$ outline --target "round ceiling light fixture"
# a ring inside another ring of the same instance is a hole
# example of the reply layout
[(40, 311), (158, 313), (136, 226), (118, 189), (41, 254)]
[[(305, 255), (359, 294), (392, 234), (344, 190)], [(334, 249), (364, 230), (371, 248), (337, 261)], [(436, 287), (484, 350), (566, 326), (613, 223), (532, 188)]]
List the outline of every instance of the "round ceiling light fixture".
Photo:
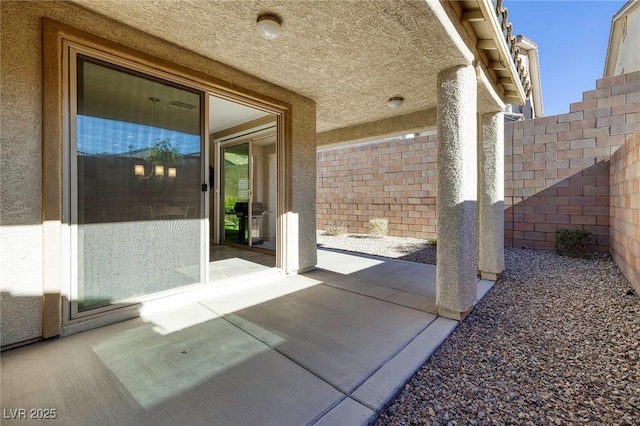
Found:
[(281, 20), (278, 16), (271, 14), (263, 14), (257, 17), (257, 21), (256, 28), (259, 35), (265, 39), (270, 40), (276, 39), (280, 36), (281, 32)]
[(393, 96), (395, 97), (391, 97), (388, 101), (388, 106), (392, 108), (397, 108), (401, 107), (404, 101), (404, 98), (400, 96)]

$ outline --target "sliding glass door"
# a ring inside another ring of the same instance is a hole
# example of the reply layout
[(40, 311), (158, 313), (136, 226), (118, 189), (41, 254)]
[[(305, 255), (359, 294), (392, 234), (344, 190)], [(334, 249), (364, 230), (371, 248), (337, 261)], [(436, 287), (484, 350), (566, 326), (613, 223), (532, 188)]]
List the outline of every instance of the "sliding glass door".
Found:
[(275, 125), (268, 125), (261, 129), (251, 129), (247, 134), (237, 137), (238, 142), (220, 142), (219, 165), (222, 171), (220, 190), (224, 219), (221, 235), (224, 242), (249, 246), (263, 250), (276, 251), (277, 219), (277, 158)]
[(222, 198), (224, 202), (224, 241), (251, 246), (252, 242), (251, 236), (252, 220), (252, 168), (251, 145), (248, 142), (222, 147), (222, 183)]
[(203, 201), (206, 193), (202, 191), (204, 147), (203, 105), (204, 93), (121, 66), (78, 53), (73, 50), (70, 56), (70, 110), (71, 132), (70, 157), (70, 202), (72, 237), (72, 317), (103, 307), (130, 303), (145, 296), (202, 282), (204, 275)]

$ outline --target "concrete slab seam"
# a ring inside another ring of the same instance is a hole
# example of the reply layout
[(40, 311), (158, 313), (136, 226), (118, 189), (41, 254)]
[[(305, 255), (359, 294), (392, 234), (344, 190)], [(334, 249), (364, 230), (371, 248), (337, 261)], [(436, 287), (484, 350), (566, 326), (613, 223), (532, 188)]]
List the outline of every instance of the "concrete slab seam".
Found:
[(312, 425), (313, 425), (320, 421), (321, 419), (327, 415), (334, 409), (339, 406), (342, 402), (346, 400), (348, 397), (341, 392), (342, 396), (341, 398), (340, 398), (323, 410), (317, 415), (307, 424)]
[[(430, 321), (416, 334), (403, 345), (391, 354), (391, 355), (381, 362), (379, 366), (373, 370), (373, 371), (354, 386), (351, 391), (346, 394), (346, 396), (352, 397), (353, 393), (356, 391), (373, 376), (389, 362), (409, 345), (419, 336), (432, 324), (436, 321), (438, 317), (434, 315), (434, 319)], [(344, 392), (336, 387), (340, 392), (344, 393)], [(361, 403), (363, 403), (354, 398), (353, 399)], [(301, 367), (306, 369), (309, 371), (306, 367), (302, 366)], [(315, 374), (311, 370), (310, 373)], [(362, 404), (366, 406), (366, 404)]]
[[(379, 260), (385, 262), (405, 264), (410, 264), (416, 266), (432, 268), (436, 268), (436, 265), (429, 264), (425, 263), (417, 263), (417, 262), (398, 259), (379, 256), (363, 253), (358, 253), (352, 252), (345, 250), (325, 248), (318, 248), (318, 250), (328, 252), (330, 253), (333, 252), (341, 254), (350, 255), (356, 257), (361, 257), (368, 258), (374, 260)], [(316, 265), (316, 269), (326, 271), (326, 270)]]
[(268, 342), (263, 339), (244, 329), (229, 319), (225, 315), (219, 317), (249, 336), (265, 345), (268, 349), (272, 350), (290, 361), (304, 370), (308, 372), (320, 380), (333, 388), (343, 395), (347, 396), (344, 391), (343, 391), (333, 384), (329, 382), (317, 373), (306, 366), (301, 364), (291, 357), (279, 350), (275, 347), (271, 346)]
[[(330, 287), (366, 297), (381, 301), (405, 308), (414, 310), (419, 312), (430, 313), (405, 305), (379, 297), (376, 297), (370, 294), (366, 294), (352, 290), (341, 287), (330, 283), (322, 282), (322, 284)], [(386, 287), (353, 277), (348, 277), (353, 281), (366, 284), (388, 290), (395, 291), (399, 293), (404, 293), (424, 297), (428, 297), (420, 294), (388, 287)], [(331, 271), (317, 268), (322, 271), (330, 274), (341, 275), (341, 274)]]
[[(384, 362), (378, 369), (357, 386), (355, 390), (349, 394), (349, 397), (378, 413), (378, 407), (373, 406), (353, 395), (373, 377), (403, 351), (412, 343), (419, 338), (422, 333), (426, 332), (428, 327), (419, 333), (406, 345), (392, 357)], [(442, 339), (438, 345), (434, 346), (433, 350), (427, 353), (425, 358), (415, 370), (408, 375), (407, 380), (414, 375), (417, 370), (428, 361), (430, 357), (444, 341), (450, 333)], [(398, 394), (396, 392), (387, 399), (390, 399)], [(407, 381), (404, 379), (403, 384)], [(433, 324), (434, 320), (429, 325)]]
[[(342, 405), (347, 402), (350, 401), (358, 407), (360, 407), (365, 410), (368, 414), (366, 418), (360, 423), (360, 426), (367, 426), (371, 424), (377, 417), (377, 413), (359, 402), (350, 397), (346, 396), (346, 397), (342, 399), (336, 404), (328, 411), (324, 413), (316, 419), (309, 423), (309, 425), (322, 425), (326, 424), (332, 426), (336, 424), (335, 419), (327, 419), (333, 415), (335, 418), (334, 411), (339, 410)], [(338, 424), (345, 424), (343, 421)], [(356, 426), (355, 424), (352, 426)]]
[[(438, 333), (443, 330), (437, 330), (435, 336), (431, 337), (437, 337), (437, 344), (433, 345), (425, 354), (424, 358), (418, 362), (416, 367), (407, 373), (406, 375), (398, 386), (384, 398), (378, 406), (374, 406), (355, 395), (356, 393), (366, 385), (366, 382), (361, 385), (353, 392), (348, 396), (363, 405), (369, 408), (378, 414), (385, 410), (390, 403), (402, 390), (407, 381), (411, 379), (419, 369), (427, 363), (430, 358), (447, 339), (459, 325), (460, 322), (441, 317), (436, 318), (447, 321), (451, 321), (456, 324), (452, 327), (448, 327), (444, 333)], [(421, 338), (423, 333), (428, 333), (428, 330), (423, 330), (411, 343)], [(391, 363), (393, 360), (388, 361), (383, 367), (384, 367)], [(371, 375), (370, 379), (375, 378), (375, 375)], [(405, 348), (409, 348), (408, 344)]]

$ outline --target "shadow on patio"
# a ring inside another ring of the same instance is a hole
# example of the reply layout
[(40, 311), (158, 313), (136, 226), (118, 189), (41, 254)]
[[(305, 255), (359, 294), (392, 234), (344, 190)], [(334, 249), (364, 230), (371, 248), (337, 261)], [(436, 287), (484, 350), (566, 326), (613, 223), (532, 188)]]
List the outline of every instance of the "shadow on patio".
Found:
[[(435, 267), (320, 250), (318, 270), (247, 289), (238, 292), (65, 337), (6, 351), (2, 355), (2, 405), (5, 424), (29, 423), (30, 408), (55, 409), (59, 424), (188, 424), (243, 425), (365, 424), (383, 407), (454, 329), (459, 323), (434, 315)], [(16, 409), (25, 408), (27, 419), (15, 419)]]

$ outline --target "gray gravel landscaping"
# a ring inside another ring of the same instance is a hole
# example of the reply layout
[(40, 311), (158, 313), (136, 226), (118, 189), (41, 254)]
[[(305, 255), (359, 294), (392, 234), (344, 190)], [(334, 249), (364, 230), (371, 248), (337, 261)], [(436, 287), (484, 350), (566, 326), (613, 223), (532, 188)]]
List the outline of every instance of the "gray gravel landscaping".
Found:
[[(548, 251), (506, 248), (506, 271), (493, 288), (409, 382), (377, 420), (377, 425), (412, 425), (416, 424), (451, 425), (473, 424), (486, 425), (520, 424), (524, 425), (571, 424), (616, 425), (640, 425), (640, 301), (609, 255), (594, 255), (584, 259), (567, 258)], [(424, 240), (356, 237), (321, 237), (318, 242), (325, 247), (406, 259), (435, 264), (435, 248), (425, 246)], [(358, 250), (356, 242), (362, 243), (362, 250)], [(418, 250), (411, 255), (411, 246)]]
[(414, 262), (430, 264), (436, 264), (436, 247), (427, 243), (427, 240), (415, 238), (407, 238), (387, 236), (383, 238), (375, 238), (368, 235), (360, 234), (348, 234), (337, 236), (326, 236), (323, 231), (318, 231), (317, 236), (318, 247), (362, 253), (379, 256), (400, 259)]

